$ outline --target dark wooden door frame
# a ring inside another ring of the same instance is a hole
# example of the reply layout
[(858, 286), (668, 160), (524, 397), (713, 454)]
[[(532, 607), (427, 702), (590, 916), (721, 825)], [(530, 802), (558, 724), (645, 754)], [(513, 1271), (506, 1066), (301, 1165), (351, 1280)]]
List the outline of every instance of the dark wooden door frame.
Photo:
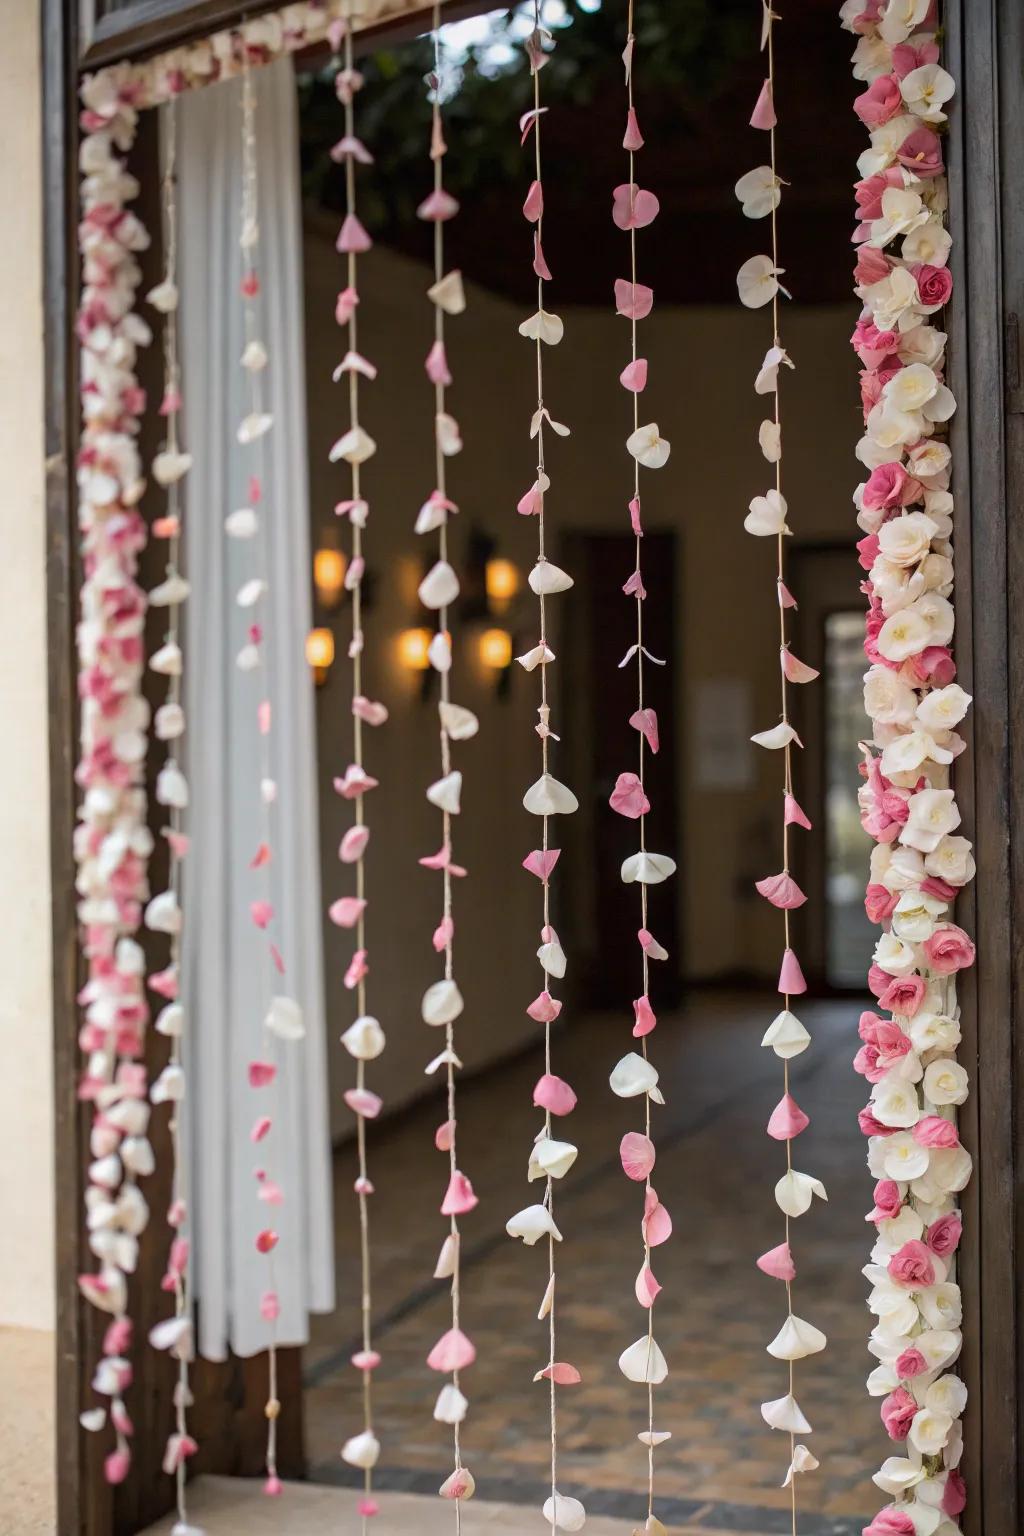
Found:
[[(969, 1235), (962, 1262), (965, 1309), (964, 1367), (972, 1389), (965, 1425), (969, 1499), (964, 1524), (968, 1536), (1017, 1536), (1024, 1527), (1024, 1263), (1024, 1054), (1018, 1032), (1024, 983), (1024, 506), (1024, 11), (1019, 0), (945, 0), (947, 62), (959, 85), (950, 127), (951, 196), (956, 290), (950, 313), (950, 379), (960, 407), (954, 423), (959, 666), (973, 697), (969, 756), (956, 775), (966, 831), (975, 841), (979, 875), (963, 905), (965, 923), (978, 938), (978, 964), (963, 988), (964, 1061), (975, 1083), (964, 1119), (964, 1136), (976, 1158), (976, 1175), (964, 1196)], [(71, 847), (75, 813), (73, 770), (76, 736), (74, 637), (77, 595), (73, 485), (78, 422), (73, 318), (76, 278), (78, 70), (172, 46), (276, 7), (273, 0), (144, 0), (84, 32), (76, 0), (41, 0), (44, 145), (47, 540), (58, 1286), (57, 1463), (60, 1536), (79, 1536), (82, 1516), (83, 1470), (77, 1420), (83, 1316), (72, 1289), (78, 1258), (82, 1133), (75, 1094), (77, 941)]]
[(949, 316), (951, 385), (960, 405), (953, 426), (958, 663), (965, 686), (974, 694), (968, 756), (955, 776), (967, 833), (974, 838), (978, 870), (961, 919), (978, 940), (978, 962), (963, 986), (964, 1061), (973, 1079), (963, 1132), (975, 1158), (975, 1176), (964, 1195), (968, 1237), (962, 1264), (965, 1311), (964, 1369), (972, 1389), (966, 1420), (967, 1536), (1016, 1536), (1024, 1524), (1022, 1492), (1022, 1257), (1021, 1122), (1024, 1117), (1024, 1059), (1018, 1033), (1024, 972), (1024, 651), (1024, 545), (1019, 512), (1024, 496), (1024, 423), (1019, 373), (1013, 371), (1018, 318), (1024, 311), (1024, 81), (1024, 14), (1018, 0), (946, 0), (947, 63), (958, 84), (957, 106), (950, 123), (951, 202), (956, 296)]

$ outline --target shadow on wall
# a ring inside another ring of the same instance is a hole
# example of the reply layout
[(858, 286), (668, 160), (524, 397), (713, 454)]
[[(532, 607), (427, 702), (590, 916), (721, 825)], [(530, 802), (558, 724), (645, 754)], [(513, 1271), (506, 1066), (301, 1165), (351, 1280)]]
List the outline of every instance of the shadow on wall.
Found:
[[(767, 482), (755, 435), (763, 404), (751, 387), (768, 339), (764, 322), (737, 308), (665, 308), (643, 336), (653, 381), (643, 400), (674, 448), (669, 464), (643, 482), (644, 527), (675, 534), (674, 606), (664, 687), (675, 708), (675, 780), (656, 787), (674, 795), (679, 864), (676, 933), (659, 932), (687, 981), (737, 977), (773, 981), (778, 961), (777, 924), (751, 883), (777, 867), (777, 763), (747, 740), (778, 717), (778, 665), (773, 542), (749, 539), (741, 527), (747, 503)], [(381, 785), (369, 805), (373, 834), (368, 863), (370, 998), (390, 1040), (379, 1076), (388, 1108), (422, 1091), (424, 1064), (436, 1051), (419, 1017), (419, 997), (438, 971), (429, 939), (440, 914), (440, 879), (415, 863), (438, 846), (438, 818), (422, 793), (439, 772), (435, 695), (423, 698), (423, 675), (402, 664), (400, 635), (429, 621), (415, 594), (426, 552), (412, 531), (416, 512), (433, 487), (432, 396), (422, 369), (432, 327), (426, 268), (377, 246), (361, 266), (360, 346), (379, 367), (378, 381), (363, 391), (365, 425), (380, 445), (364, 476), (371, 512), (367, 535), (366, 691), (391, 709), (389, 725), (369, 737), (366, 763)], [(453, 697), (480, 714), (480, 736), (457, 749), (465, 780), (455, 853), (470, 875), (455, 888), (457, 977), (467, 1000), (459, 1052), (470, 1071), (520, 1047), (536, 1031), (524, 1008), (538, 990), (539, 892), (520, 862), (537, 841), (538, 825), (521, 807), (522, 793), (540, 770), (535, 718), (539, 682), (514, 664), (502, 693), (479, 653), (483, 622), (460, 623), (454, 638)], [(468, 285), (468, 315), (449, 324), (450, 401), (467, 446), (450, 467), (453, 564), (463, 569), (469, 541), (484, 536), (519, 569), (522, 593), (502, 619), (517, 653), (536, 642), (536, 606), (524, 580), (536, 554), (536, 524), (516, 514), (516, 502), (534, 476), (532, 369), (514, 304)], [(557, 560), (579, 535), (627, 531), (629, 403), (615, 381), (626, 357), (626, 326), (608, 311), (566, 305), (554, 284), (551, 298), (566, 322), (565, 341), (546, 356), (546, 392), (552, 411), (574, 431), (549, 449), (549, 521)], [(635, 763), (633, 732), (603, 707), (610, 679), (593, 676), (581, 618), (590, 606), (616, 632), (619, 655), (633, 639), (633, 605), (612, 588), (583, 591), (580, 585), (553, 603), (558, 627), (549, 638), (566, 663), (553, 669), (554, 772), (575, 787), (585, 812), (557, 829), (563, 848), (555, 920), (570, 960), (594, 960), (593, 848), (613, 818), (593, 781), (591, 731), (617, 734), (623, 770)], [(800, 543), (851, 538), (848, 472), (858, 424), (846, 355), (851, 311), (845, 306), (791, 310), (786, 339), (798, 369), (786, 382), (788, 502)], [(306, 337), (314, 546), (345, 492), (346, 472), (327, 457), (343, 425), (345, 402), (330, 376), (344, 342), (332, 319), (340, 271), (330, 228), (313, 213), (305, 226)], [(348, 610), (332, 613), (337, 659), (317, 697), (324, 902), (349, 890), (335, 852), (351, 812), (330, 785), (350, 759)], [(350, 1022), (351, 1001), (342, 984), (351, 938), (325, 922), (326, 996), (332, 1038)], [(342, 1053), (332, 1050), (332, 1104), (340, 1104)], [(658, 932), (656, 891), (651, 926)]]

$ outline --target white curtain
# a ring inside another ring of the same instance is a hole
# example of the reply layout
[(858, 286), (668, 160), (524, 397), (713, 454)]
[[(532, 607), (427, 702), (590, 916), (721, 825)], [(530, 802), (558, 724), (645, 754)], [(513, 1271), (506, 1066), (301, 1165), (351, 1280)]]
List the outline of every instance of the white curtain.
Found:
[[(278, 784), (271, 879), (276, 933), (288, 970), (280, 989), (301, 1002), (308, 1032), (305, 1041), (283, 1047), (277, 1083), (257, 1095), (247, 1086), (247, 1063), (260, 1055), (261, 1024), (266, 1008), (262, 935), (249, 918), (254, 880), (247, 866), (263, 835), (258, 789), (260, 755), (253, 690), (234, 664), (246, 627), (234, 596), (252, 558), (251, 545), (224, 536), (224, 515), (248, 502), (249, 459), (236, 443), (236, 426), (246, 412), (240, 285), (241, 81), (190, 92), (179, 102), (180, 274), (186, 445), (194, 457), (187, 483), (185, 550), (191, 590), (186, 641), (191, 847), (186, 870), (183, 992), (190, 1022), (190, 1128), (195, 1287), (199, 1304), (199, 1351), (220, 1360), (228, 1348), (245, 1357), (267, 1347), (267, 1326), (259, 1316), (259, 1298), (267, 1283), (267, 1265), (253, 1249), (257, 1231), (270, 1224), (280, 1233), (274, 1276), (280, 1299), (279, 1343), (306, 1342), (309, 1313), (333, 1308), (334, 1287), (313, 700), (302, 648), (310, 622), (307, 451), (304, 368), (302, 250), (296, 88), (292, 63), (286, 59), (254, 73), (261, 243), (262, 336), (269, 353), (264, 401), (275, 418), (263, 461), (263, 515), (270, 584), (266, 618), (267, 691), (272, 704), (271, 771)], [(267, 1112), (275, 1119), (267, 1170), (285, 1191), (284, 1205), (271, 1209), (258, 1201), (253, 1169), (262, 1161), (248, 1134), (256, 1114)]]

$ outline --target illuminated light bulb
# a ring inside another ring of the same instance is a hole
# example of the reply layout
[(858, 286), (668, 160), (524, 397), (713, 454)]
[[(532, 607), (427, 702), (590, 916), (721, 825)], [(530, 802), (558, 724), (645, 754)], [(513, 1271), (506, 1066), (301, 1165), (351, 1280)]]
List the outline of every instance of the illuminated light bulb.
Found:
[(425, 671), (429, 666), (429, 650), (433, 634), (428, 628), (411, 628), (402, 632), (398, 638), (399, 659), (404, 667), (413, 671)]
[(335, 645), (333, 633), (329, 628), (315, 628), (308, 633), (305, 644), (305, 654), (307, 663), (313, 671), (315, 683), (319, 686), (325, 682), (335, 656)]
[(346, 566), (345, 556), (340, 550), (329, 547), (323, 547), (316, 550), (313, 561), (313, 577), (317, 600), (325, 608), (330, 609), (335, 607), (340, 603), (343, 591)]
[(495, 628), (487, 630), (480, 636), (479, 647), (480, 660), (484, 666), (497, 670), (507, 669), (511, 665), (512, 655), (512, 638), (508, 631)]
[(507, 607), (520, 588), (520, 577), (518, 569), (512, 561), (505, 558), (496, 557), (487, 560), (485, 568), (485, 587), (486, 595), (492, 607), (499, 611)]

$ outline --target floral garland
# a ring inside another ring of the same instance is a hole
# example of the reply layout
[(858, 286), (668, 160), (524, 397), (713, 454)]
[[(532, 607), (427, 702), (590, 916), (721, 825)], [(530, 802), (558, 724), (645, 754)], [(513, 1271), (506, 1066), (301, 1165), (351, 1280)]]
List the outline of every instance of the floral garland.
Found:
[(932, 320), (950, 297), (947, 189), (940, 132), (955, 82), (940, 65), (935, 0), (847, 0), (840, 10), (844, 28), (858, 34), (853, 73), (866, 87), (853, 106), (870, 133), (870, 147), (858, 161), (855, 290), (865, 306), (851, 341), (863, 366), (861, 384), (866, 432), (856, 451), (869, 476), (855, 491), (867, 611), (865, 705), (874, 729), (864, 751), (861, 821), (875, 842), (866, 897), (868, 916), (882, 927), (868, 980), (881, 1012), (862, 1013), (856, 1067), (871, 1084), (870, 1102), (859, 1116), (876, 1185), (871, 1220), (878, 1234), (865, 1274), (872, 1285), (869, 1306), (876, 1319), (869, 1348), (879, 1363), (868, 1378), (887, 1432), (900, 1451), (886, 1460), (873, 1481), (895, 1501), (873, 1519), (864, 1536), (954, 1536), (966, 1498), (960, 1463), (966, 1389), (952, 1368), (961, 1350), (961, 1298), (954, 1276), (962, 1226), (956, 1197), (969, 1180), (973, 1162), (957, 1136), (956, 1107), (966, 1099), (969, 1079), (954, 1055), (961, 1038), (954, 976), (974, 962), (974, 944), (949, 917), (957, 893), (975, 874), (970, 841), (956, 834), (960, 821), (948, 768), (966, 745), (956, 729), (972, 701), (958, 684), (950, 646), (954, 630), (950, 450), (939, 435), (956, 406), (943, 380), (946, 336)]
[(352, 598), (352, 629), (348, 652), (352, 665), (353, 761), (335, 783), (336, 792), (354, 805), (354, 819), (339, 845), (339, 860), (355, 869), (355, 894), (338, 898), (328, 911), (337, 926), (355, 931), (356, 947), (343, 978), (346, 989), (356, 995), (356, 1018), (341, 1037), (343, 1046), (356, 1063), (356, 1083), (343, 1096), (356, 1117), (358, 1172), (354, 1185), (359, 1211), (361, 1283), (361, 1346), (351, 1360), (362, 1381), (363, 1429), (344, 1441), (342, 1459), (365, 1474), (358, 1508), (363, 1530), (378, 1511), (371, 1478), (381, 1450), (373, 1426), (372, 1377), (381, 1359), (372, 1341), (373, 1311), (369, 1203), (373, 1190), (368, 1168), (366, 1122), (377, 1117), (383, 1102), (366, 1084), (366, 1063), (381, 1055), (386, 1041), (380, 1022), (367, 1012), (368, 952), (366, 942), (365, 854), (370, 838), (363, 801), (378, 783), (364, 767), (363, 725), (376, 727), (387, 721), (387, 707), (364, 696), (362, 689), (362, 581), (365, 569), (362, 536), (370, 510), (361, 488), (361, 467), (376, 451), (376, 443), (359, 423), (359, 380), (374, 380), (377, 370), (358, 350), (357, 258), (373, 245), (356, 212), (355, 163), (368, 164), (373, 159), (355, 133), (354, 101), (364, 82), (353, 61), (351, 25), (343, 19), (332, 26), (331, 41), (335, 54), (344, 49), (334, 85), (344, 112), (344, 134), (331, 154), (345, 167), (346, 213), (335, 245), (346, 263), (346, 284), (336, 300), (335, 320), (347, 333), (347, 352), (333, 374), (336, 382), (348, 378), (349, 427), (330, 450), (331, 462), (344, 461), (350, 468), (350, 495), (336, 505), (337, 514), (348, 518), (353, 534), (344, 583)]
[(827, 1199), (821, 1180), (793, 1168), (792, 1143), (808, 1126), (809, 1118), (791, 1095), (789, 1061), (807, 1048), (811, 1037), (791, 1009), (792, 998), (806, 992), (806, 983), (791, 941), (790, 914), (807, 900), (790, 871), (792, 826), (810, 829), (810, 823), (794, 795), (793, 747), (802, 745), (789, 717), (789, 686), (811, 683), (819, 673), (794, 655), (789, 646), (787, 614), (796, 605), (785, 581), (785, 539), (790, 533), (782, 486), (781, 369), (794, 366), (782, 342), (779, 295), (789, 296), (781, 284), (778, 210), (785, 184), (777, 171), (774, 26), (779, 16), (762, 0), (761, 49), (767, 53), (767, 73), (751, 118), (751, 127), (769, 134), (770, 162), (742, 176), (735, 189), (745, 215), (751, 219), (770, 218), (771, 254), (751, 257), (738, 272), (739, 299), (749, 308), (771, 306), (772, 340), (755, 381), (755, 392), (773, 397), (772, 415), (760, 424), (758, 439), (763, 457), (774, 469), (774, 486), (751, 500), (744, 527), (751, 536), (775, 540), (775, 586), (779, 621), (781, 712), (779, 724), (752, 736), (755, 743), (782, 756), (782, 871), (756, 882), (757, 892), (783, 915), (783, 952), (777, 987), (784, 1005), (761, 1041), (783, 1062), (783, 1095), (767, 1122), (767, 1135), (786, 1146), (786, 1170), (775, 1186), (775, 1199), (784, 1219), (783, 1242), (756, 1259), (759, 1270), (786, 1285), (786, 1318), (779, 1332), (766, 1347), (769, 1354), (787, 1365), (787, 1392), (760, 1406), (765, 1423), (789, 1436), (789, 1463), (783, 1484), (790, 1492), (790, 1514), (794, 1536), (797, 1528), (797, 1478), (820, 1464), (798, 1437), (812, 1430), (795, 1397), (795, 1364), (826, 1348), (825, 1333), (793, 1312), (793, 1284), (796, 1272), (791, 1250), (791, 1222), (809, 1210), (815, 1197)]
[[(136, 257), (150, 242), (142, 223), (126, 206), (140, 190), (122, 162), (134, 139), (137, 115), (129, 99), (87, 80), (82, 90), (80, 165), (82, 289), (76, 331), (80, 346), (82, 429), (77, 465), (78, 517), (82, 541), (83, 576), (77, 636), (82, 747), (75, 780), (83, 794), (75, 836), (77, 909), (88, 976), (79, 998), (84, 1013), (78, 1041), (86, 1059), (78, 1096), (93, 1106), (86, 1202), (89, 1249), (99, 1266), (77, 1280), (82, 1297), (111, 1318), (92, 1382), (93, 1392), (110, 1402), (82, 1410), (82, 1427), (98, 1433), (110, 1418), (116, 1439), (104, 1467), (107, 1482), (120, 1484), (130, 1471), (132, 1424), (124, 1400), (132, 1380), (127, 1278), (137, 1267), (139, 1237), (148, 1223), (148, 1206), (136, 1180), (152, 1168), (146, 1071), (142, 1060), (147, 1012), (143, 951), (135, 939), (148, 895), (147, 867), (152, 845), (143, 786), (149, 712), (142, 693), (146, 597), (136, 582), (138, 557), (146, 542), (146, 528), (138, 508), (145, 486), (136, 439), (146, 400), (135, 373), (137, 349), (152, 340), (148, 326), (132, 309), (141, 274)], [(168, 761), (158, 779), (157, 798), (171, 806), (185, 787), (179, 769)], [(153, 990), (170, 1003), (177, 994), (177, 972), (170, 967), (148, 979)], [(175, 1098), (181, 1075), (169, 1067), (152, 1088), (153, 1102)], [(153, 467), (157, 479), (174, 465), (158, 458)]]
[[(181, 546), (181, 484), (192, 458), (180, 448), (181, 383), (178, 351), (177, 222), (176, 152), (177, 148), (177, 108), (173, 100), (166, 109), (165, 162), (163, 180), (165, 277), (146, 297), (164, 320), (164, 391), (159, 410), (166, 423), (166, 442), (153, 466), (154, 479), (167, 488), (166, 513), (152, 524), (154, 536), (167, 540), (166, 578), (149, 593), (149, 607), (168, 610), (166, 641), (150, 659), (150, 668), (168, 679), (167, 699), (154, 716), (154, 734), (179, 756), (187, 722), (181, 702), (183, 661), (180, 640), (181, 606), (189, 595), (189, 585), (179, 569)], [(162, 1288), (174, 1296), (174, 1314), (151, 1329), (150, 1343), (173, 1354), (178, 1366), (174, 1395), (175, 1422), (164, 1453), (163, 1471), (175, 1477), (178, 1522), (187, 1531), (186, 1463), (199, 1447), (188, 1431), (187, 1410), (190, 1404), (189, 1365), (194, 1348), (188, 1268), (189, 1259), (187, 1173), (181, 1118), (187, 1084), (181, 1054), (186, 1023), (183, 1007), (175, 1001), (163, 1007), (155, 1022), (155, 1030), (171, 1040), (169, 1065), (153, 1086), (151, 1097), (156, 1104), (166, 1099), (171, 1105), (172, 1196), (166, 1219), (173, 1235)], [(178, 773), (169, 796), (165, 788), (160, 798), (168, 805), (170, 825), (163, 830), (169, 846), (169, 888), (149, 902), (144, 919), (149, 930), (170, 936), (170, 972), (180, 974), (182, 872), (189, 841), (182, 825), (188, 797), (186, 781)]]
[[(236, 602), (246, 619), (246, 639), (235, 659), (239, 673), (265, 676), (266, 602), (269, 586), (269, 563), (266, 533), (264, 442), (274, 420), (263, 404), (263, 375), (270, 359), (260, 335), (259, 220), (258, 175), (255, 127), (255, 89), (250, 68), (243, 71), (242, 110), (242, 198), (240, 240), (243, 270), (240, 289), (243, 304), (245, 345), (239, 362), (247, 381), (248, 409), (237, 429), (238, 444), (252, 450), (255, 467), (248, 480), (248, 504), (231, 512), (224, 523), (228, 538), (253, 544), (250, 573), (236, 592)], [(262, 819), (261, 838), (249, 863), (256, 893), (249, 906), (251, 921), (268, 937), (263, 953), (261, 988), (268, 1005), (262, 1022), (260, 1055), (248, 1063), (247, 1076), (250, 1089), (260, 1097), (269, 1093), (278, 1080), (278, 1044), (297, 1041), (305, 1036), (301, 1010), (295, 1000), (276, 991), (274, 976), (286, 973), (283, 957), (268, 933), (276, 915), (270, 899), (269, 871), (273, 855), (273, 808), (277, 800), (277, 786), (272, 774), (270, 746), (273, 713), (263, 682), (255, 709), (260, 742), (258, 795)], [(277, 1321), (280, 1311), (273, 1256), (280, 1237), (270, 1224), (257, 1231), (255, 1249), (266, 1260), (267, 1282), (260, 1300), (260, 1313), (268, 1328), (268, 1396), (265, 1408), (267, 1431), (264, 1492), (273, 1498), (283, 1491), (276, 1464), (277, 1430), (281, 1407), (277, 1389)], [(269, 1113), (258, 1113), (249, 1135), (253, 1145), (261, 1148), (261, 1164), (254, 1171), (258, 1200), (271, 1210), (282, 1206), (285, 1193), (270, 1171), (273, 1121)]]
[(475, 1348), (460, 1326), (461, 1278), (461, 1239), (459, 1219), (479, 1204), (469, 1179), (457, 1166), (456, 1071), (462, 1066), (455, 1050), (454, 1026), (465, 1005), (454, 976), (453, 879), (467, 874), (453, 859), (452, 818), (460, 813), (463, 775), (452, 767), (451, 743), (472, 739), (479, 729), (475, 713), (451, 701), (451, 658), (450, 609), (461, 588), (448, 558), (448, 519), (459, 510), (447, 493), (446, 460), (462, 450), (459, 423), (448, 413), (446, 392), (452, 381), (446, 350), (446, 316), (460, 314), (466, 305), (460, 272), (445, 272), (444, 225), (458, 213), (458, 201), (444, 189), (443, 162), (446, 151), (441, 108), (443, 89), (439, 2), (433, 12), (434, 69), (427, 79), (431, 110), (430, 156), (433, 188), (417, 209), (419, 217), (433, 226), (434, 282), (428, 291), (434, 317), (434, 339), (424, 364), (433, 391), (434, 489), (421, 507), (414, 526), (418, 536), (437, 532), (437, 557), (419, 586), (420, 601), (437, 616), (437, 628), (428, 648), (429, 662), (440, 678), (439, 721), (441, 776), (426, 789), (427, 801), (442, 813), (442, 837), (439, 852), (420, 859), (421, 866), (442, 873), (443, 915), (432, 936), (434, 952), (444, 956), (443, 977), (426, 990), (420, 1011), (426, 1025), (445, 1028), (445, 1048), (429, 1062), (425, 1072), (432, 1074), (445, 1067), (447, 1116), (435, 1133), (435, 1148), (448, 1156), (448, 1183), (439, 1209), (449, 1224), (433, 1277), (450, 1281), (451, 1325), (433, 1347), (426, 1362), (431, 1369), (452, 1376), (439, 1390), (433, 1419), (452, 1427), (454, 1467), (439, 1487), (440, 1496), (454, 1501), (456, 1531), (461, 1529), (461, 1501), (473, 1497), (476, 1481), (462, 1460), (461, 1427), (469, 1405), (461, 1387), (461, 1372), (475, 1360)]
[(554, 1186), (575, 1164), (578, 1147), (553, 1135), (553, 1118), (570, 1114), (577, 1098), (569, 1083), (552, 1073), (552, 1027), (563, 1007), (550, 993), (551, 980), (565, 976), (566, 958), (550, 918), (550, 879), (561, 852), (550, 845), (550, 821), (553, 816), (573, 813), (579, 808), (576, 795), (549, 772), (550, 741), (560, 739), (551, 731), (547, 668), (556, 658), (547, 641), (547, 598), (572, 588), (573, 578), (548, 558), (546, 551), (546, 496), (551, 484), (545, 465), (545, 424), (556, 436), (567, 437), (570, 428), (551, 417), (544, 398), (544, 347), (560, 343), (564, 329), (562, 319), (544, 309), (545, 284), (552, 276), (543, 251), (544, 200), (541, 146), (541, 118), (548, 109), (540, 104), (540, 73), (555, 45), (551, 33), (542, 23), (541, 0), (534, 0), (533, 28), (525, 43), (533, 86), (533, 105), (520, 119), (521, 143), (525, 145), (532, 131), (534, 142), (534, 174), (523, 205), (523, 216), (533, 227), (533, 271), (537, 280), (537, 311), (519, 326), (519, 333), (535, 345), (537, 404), (530, 425), (530, 437), (537, 442), (536, 479), (517, 504), (520, 515), (537, 517), (538, 551), (528, 582), (538, 600), (539, 642), (517, 659), (526, 672), (540, 671), (540, 700), (536, 730), (541, 742), (541, 775), (524, 794), (523, 808), (541, 819), (541, 846), (523, 860), (524, 868), (542, 882), (542, 924), (537, 957), (543, 972), (543, 988), (526, 1010), (530, 1018), (544, 1025), (545, 1070), (534, 1089), (533, 1104), (544, 1111), (543, 1127), (533, 1142), (526, 1178), (544, 1181), (544, 1199), (517, 1212), (506, 1222), (506, 1232), (531, 1247), (545, 1237), (549, 1272), (537, 1320), (547, 1322), (547, 1361), (533, 1379), (548, 1381), (550, 1436), (550, 1493), (541, 1510), (552, 1531), (579, 1531), (586, 1517), (581, 1501), (558, 1492), (558, 1444), (557, 1387), (578, 1384), (581, 1378), (576, 1366), (556, 1359), (556, 1277), (555, 1244), (563, 1239), (554, 1218)]
[(615, 282), (615, 312), (630, 322), (630, 356), (618, 380), (632, 398), (632, 431), (625, 444), (632, 459), (632, 493), (628, 508), (635, 544), (633, 569), (622, 589), (635, 606), (635, 638), (619, 666), (636, 661), (637, 706), (628, 723), (637, 732), (638, 771), (619, 773), (610, 798), (611, 809), (638, 824), (640, 850), (623, 861), (621, 879), (639, 885), (642, 989), (634, 1004), (633, 1038), (640, 1040), (640, 1055), (632, 1051), (618, 1062), (609, 1080), (613, 1092), (624, 1098), (644, 1096), (644, 1130), (626, 1132), (620, 1143), (620, 1162), (627, 1177), (644, 1185), (644, 1210), (641, 1226), (643, 1261), (635, 1283), (636, 1299), (647, 1315), (647, 1332), (621, 1353), (618, 1366), (627, 1379), (647, 1386), (647, 1424), (637, 1437), (647, 1449), (647, 1515), (644, 1529), (652, 1533), (664, 1529), (654, 1516), (655, 1449), (670, 1438), (670, 1432), (655, 1429), (654, 1388), (668, 1376), (668, 1364), (654, 1336), (654, 1305), (661, 1288), (651, 1266), (651, 1250), (668, 1240), (673, 1225), (650, 1180), (656, 1155), (651, 1133), (651, 1102), (664, 1103), (656, 1070), (650, 1060), (647, 1039), (658, 1023), (650, 999), (650, 961), (669, 957), (648, 928), (648, 888), (673, 876), (676, 866), (671, 857), (647, 850), (646, 819), (650, 806), (644, 783), (646, 751), (658, 753), (659, 731), (656, 711), (644, 702), (644, 661), (664, 666), (644, 645), (643, 606), (646, 597), (641, 568), (642, 537), (640, 469), (660, 469), (669, 460), (670, 444), (661, 436), (657, 424), (640, 425), (639, 398), (648, 383), (648, 362), (638, 354), (637, 322), (649, 315), (653, 304), (653, 291), (638, 283), (636, 232), (652, 223), (659, 211), (658, 197), (636, 183), (636, 155), (644, 143), (634, 103), (634, 6), (629, 2), (624, 54), (627, 112), (623, 146), (628, 156), (628, 181), (614, 189), (612, 215), (615, 226), (629, 235), (630, 278)]
[[(144, 60), (111, 65), (86, 79), (86, 86), (99, 110), (105, 115), (114, 102), (128, 103), (135, 109), (164, 105), (182, 92), (242, 76), (247, 68), (332, 40), (338, 24), (350, 20), (355, 30), (383, 21), (391, 14), (406, 14), (407, 6), (399, 0), (309, 0), (295, 0), (281, 9)], [(424, 9), (430, 0), (421, 0)]]

